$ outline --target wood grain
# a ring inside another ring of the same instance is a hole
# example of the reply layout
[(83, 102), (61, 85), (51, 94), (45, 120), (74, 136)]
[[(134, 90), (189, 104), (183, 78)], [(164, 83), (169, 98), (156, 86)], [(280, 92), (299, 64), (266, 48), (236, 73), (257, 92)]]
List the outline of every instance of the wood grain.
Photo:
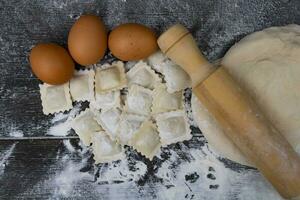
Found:
[[(296, 0), (275, 0), (267, 1), (255, 0), (251, 1), (237, 0), (210, 1), (204, 0), (154, 0), (150, 1), (130, 0), (93, 0), (59, 1), (55, 0), (11, 1), (0, 0), (0, 130), (0, 137), (8, 137), (10, 132), (16, 130), (22, 131), (26, 137), (35, 136), (43, 137), (51, 125), (50, 120), (53, 116), (43, 116), (41, 109), (41, 104), (38, 89), (38, 81), (31, 73), (27, 57), (32, 46), (41, 42), (55, 42), (66, 47), (66, 41), (69, 29), (79, 15), (86, 13), (95, 14), (102, 17), (109, 30), (117, 25), (126, 22), (138, 22), (154, 28), (159, 34), (171, 25), (179, 22), (188, 27), (196, 39), (198, 44), (210, 61), (221, 58), (230, 46), (249, 33), (274, 25), (284, 25), (292, 23), (300, 23), (300, 2)], [(68, 153), (60, 141), (25, 141), (16, 143), (14, 152), (10, 155), (3, 174), (0, 177), (0, 199), (51, 199), (54, 191), (38, 183), (45, 182), (52, 175), (60, 172), (64, 164), (57, 161), (65, 155), (69, 155), (71, 161), (78, 162), (83, 159), (78, 155)], [(155, 179), (152, 172), (158, 169), (161, 163), (156, 160), (151, 163), (147, 162), (148, 175), (140, 182), (140, 188), (132, 188), (125, 194), (139, 194), (140, 198), (149, 199), (155, 198), (155, 188), (159, 180)], [(95, 193), (91, 182), (80, 182), (69, 199), (82, 199), (82, 195), (88, 199), (102, 199), (106, 197), (109, 190), (114, 185), (104, 184), (100, 186), (104, 189)], [(199, 130), (194, 127), (193, 132), (194, 137), (191, 141), (184, 143), (189, 148), (201, 148), (205, 142)], [(224, 159), (220, 159), (227, 167), (244, 174), (253, 170)], [(234, 190), (223, 197), (226, 199), (239, 199), (238, 195), (241, 187), (236, 185)], [(168, 148), (179, 152), (181, 159), (177, 162), (185, 162), (188, 158), (180, 149), (181, 145), (173, 145)], [(15, 142), (3, 141), (0, 144), (0, 155), (4, 154)], [(132, 199), (133, 196), (123, 196), (127, 188), (122, 188), (118, 194), (119, 199)], [(91, 160), (84, 170), (93, 172)], [(193, 193), (206, 195), (204, 191), (197, 190)], [(144, 159), (130, 150), (136, 159)], [(168, 159), (168, 152), (164, 152), (161, 157)], [(188, 195), (186, 199), (197, 198)], [(82, 185), (90, 186), (82, 188)]]
[(194, 93), (220, 124), (226, 134), (249, 160), (253, 162), (258, 169), (279, 192), (285, 198), (291, 199), (300, 195), (300, 157), (289, 143), (269, 121), (260, 110), (259, 108), (249, 95), (244, 92), (244, 91), (230, 75), (224, 67), (221, 66), (204, 81), (193, 89)]
[(299, 10), (300, 4), (298, 0), (250, 1), (237, 0), (213, 1), (198, 0), (186, 1), (165, 1), (161, 0), (147, 1), (130, 0), (126, 1), (113, 0), (109, 1), (50, 1), (42, 0), (40, 1), (1, 1), (0, 23), (0, 108), (1, 112), (0, 121), (0, 134), (6, 136), (13, 128), (23, 131), (26, 136), (44, 135), (49, 126), (49, 117), (43, 115), (41, 111), (41, 104), (38, 89), (38, 81), (31, 73), (27, 57), (32, 46), (40, 42), (54, 42), (66, 46), (67, 37), (69, 29), (78, 16), (84, 13), (89, 13), (101, 16), (109, 29), (121, 23), (128, 22), (138, 22), (154, 28), (158, 34), (174, 23), (179, 22), (189, 28), (204, 53), (211, 61), (221, 57), (230, 46), (248, 33), (274, 25), (281, 25), (300, 22)]

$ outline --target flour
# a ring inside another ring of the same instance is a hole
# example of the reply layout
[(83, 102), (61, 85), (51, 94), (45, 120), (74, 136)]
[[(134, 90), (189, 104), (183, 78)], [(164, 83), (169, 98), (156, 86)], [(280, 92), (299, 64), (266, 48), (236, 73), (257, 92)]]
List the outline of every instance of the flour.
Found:
[(59, 113), (55, 114), (51, 121), (52, 125), (47, 132), (47, 135), (60, 136), (67, 136), (71, 128), (71, 122), (74, 117), (79, 113), (81, 109), (80, 106), (82, 105), (78, 104), (73, 107), (73, 109), (68, 113)]
[(10, 148), (2, 153), (0, 153), (0, 175), (4, 172), (5, 168), (8, 163), (8, 160), (11, 156), (15, 148), (17, 143), (14, 143), (9, 147)]
[(112, 184), (118, 182), (118, 183), (129, 184), (130, 182), (134, 182), (138, 181), (141, 177), (145, 175), (147, 171), (147, 167), (145, 163), (141, 161), (136, 161), (135, 165), (135, 169), (133, 170), (129, 168), (129, 164), (127, 159), (124, 159), (113, 163), (109, 163), (104, 165), (101, 165), (98, 169), (98, 174), (97, 183), (101, 185), (102, 184)]
[(16, 130), (18, 129), (14, 126), (12, 126), (10, 131), (9, 134), (10, 137), (23, 137), (24, 135), (23, 131), (21, 130)]
[(69, 152), (74, 153), (76, 152), (76, 150), (72, 145), (70, 142), (70, 140), (63, 140), (63, 143), (66, 148)]
[(70, 161), (66, 163), (66, 165), (65, 169), (57, 174), (56, 175), (52, 183), (55, 189), (54, 192), (54, 196), (61, 196), (68, 197), (74, 191), (74, 187), (78, 182), (82, 182), (84, 180), (91, 180), (92, 176), (86, 172), (82, 173), (78, 173), (81, 168), (81, 164), (75, 164), (74, 162)]
[[(161, 155), (158, 156), (155, 163), (146, 163), (138, 157), (137, 153), (131, 149), (127, 148), (127, 158), (116, 162), (97, 165), (93, 168), (94, 174), (82, 171), (82, 169), (88, 165), (89, 151), (85, 150), (76, 150), (79, 156), (80, 162), (74, 162), (68, 154), (63, 156), (58, 162), (62, 166), (61, 170), (52, 175), (47, 181), (42, 182), (40, 188), (48, 188), (53, 195), (53, 198), (66, 198), (79, 197), (89, 199), (89, 197), (107, 199), (117, 199), (121, 197), (128, 197), (128, 199), (159, 199), (166, 200), (183, 199), (226, 200), (235, 195), (236, 199), (250, 200), (254, 200), (258, 199), (263, 200), (282, 200), (275, 190), (264, 179), (256, 170), (248, 169), (240, 169), (243, 171), (234, 171), (226, 167), (223, 162), (219, 160), (217, 154), (211, 151), (206, 144), (199, 148), (191, 148), (180, 142), (176, 148), (169, 147), (163, 149)], [(71, 143), (64, 142), (66, 149), (73, 153), (75, 147), (70, 148)], [(153, 167), (153, 171), (149, 175), (149, 169)], [(200, 143), (201, 138), (197, 139), (193, 139)]]

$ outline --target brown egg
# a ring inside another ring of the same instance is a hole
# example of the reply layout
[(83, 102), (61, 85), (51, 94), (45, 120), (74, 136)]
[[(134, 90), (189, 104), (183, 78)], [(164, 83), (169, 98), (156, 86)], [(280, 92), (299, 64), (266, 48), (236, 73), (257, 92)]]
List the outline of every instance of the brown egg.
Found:
[(119, 59), (126, 61), (138, 60), (143, 59), (149, 56), (153, 53), (157, 51), (158, 47), (156, 40), (156, 37), (154, 31), (147, 27), (143, 25), (134, 23), (126, 23), (128, 24), (123, 24), (117, 27), (110, 33), (108, 42), (109, 48), (113, 55)]
[(99, 17), (91, 15), (83, 15), (78, 19), (72, 27), (69, 33), (68, 40), (68, 48), (71, 55), (76, 62), (84, 66), (85, 66), (97, 63), (104, 55), (107, 48), (107, 35), (105, 27), (103, 23)]
[(50, 43), (43, 44), (39, 44), (34, 47), (31, 51), (29, 58), (32, 70), (35, 75), (42, 81), (49, 84), (55, 85), (62, 84), (70, 80), (73, 75), (75, 66), (73, 61), (71, 57), (66, 50), (62, 47), (56, 44)]

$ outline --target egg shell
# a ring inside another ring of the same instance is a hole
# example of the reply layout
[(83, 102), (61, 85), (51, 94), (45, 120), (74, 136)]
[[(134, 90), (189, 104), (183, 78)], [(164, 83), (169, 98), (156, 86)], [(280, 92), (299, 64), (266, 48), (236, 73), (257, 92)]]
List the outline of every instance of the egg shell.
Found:
[(69, 81), (73, 75), (75, 66), (73, 61), (71, 57), (66, 50), (62, 47), (56, 44), (50, 43), (46, 43), (44, 44), (39, 44), (34, 47), (31, 51), (29, 58), (32, 70), (35, 75), (42, 81), (49, 84), (53, 85), (57, 85), (65, 83)]
[(119, 59), (126, 61), (130, 61), (143, 59), (149, 56), (158, 50), (158, 46), (156, 41), (157, 39), (155, 34), (153, 30), (143, 25), (134, 23), (126, 23), (128, 24), (123, 24), (117, 27), (110, 33), (108, 41), (109, 48), (113, 55)]
[(68, 37), (68, 48), (71, 55), (75, 61), (81, 65), (86, 66), (97, 63), (104, 55), (106, 51), (107, 47), (107, 35), (106, 30), (104, 24), (100, 18), (96, 16), (90, 15), (83, 15), (75, 22), (70, 31)]

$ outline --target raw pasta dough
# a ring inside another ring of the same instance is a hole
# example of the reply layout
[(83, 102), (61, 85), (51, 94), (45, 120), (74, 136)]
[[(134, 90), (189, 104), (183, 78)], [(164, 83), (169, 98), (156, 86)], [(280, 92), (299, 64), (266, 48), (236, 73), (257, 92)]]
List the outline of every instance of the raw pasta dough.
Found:
[(183, 100), (183, 91), (171, 93), (167, 92), (167, 89), (165, 85), (163, 84), (158, 85), (153, 91), (153, 97), (152, 114), (156, 114), (170, 111), (174, 110), (178, 110), (182, 108)]
[(168, 59), (161, 51), (158, 51), (156, 52), (150, 56), (148, 58), (148, 63), (157, 71), (161, 73), (162, 73), (162, 63)]
[(91, 70), (84, 70), (76, 71), (73, 78), (70, 81), (70, 93), (73, 101), (89, 101), (93, 98), (94, 92), (94, 77), (95, 73), (93, 69), (89, 69)]
[(139, 152), (151, 161), (153, 158), (158, 152), (160, 148), (161, 144), (160, 145), (160, 140), (156, 125), (152, 122), (148, 120), (144, 122), (143, 123), (139, 129), (135, 134), (132, 139), (132, 146)]
[(140, 61), (132, 67), (127, 73), (128, 85), (131, 86), (132, 84), (136, 84), (144, 87), (150, 89), (154, 89), (154, 88), (157, 84), (161, 83), (161, 80), (159, 76), (152, 70), (150, 66), (148, 66), (145, 62), (141, 61)]
[(173, 143), (180, 142), (186, 140), (188, 140), (192, 138), (191, 131), (184, 111), (182, 110), (178, 110), (180, 111), (174, 111), (166, 113), (158, 114), (156, 118), (156, 122), (158, 127), (159, 135), (161, 139), (162, 146), (166, 146)]
[(140, 127), (144, 120), (145, 122), (146, 118), (142, 116), (129, 114), (125, 113), (122, 113), (121, 118), (118, 129), (117, 134), (117, 138), (118, 142), (124, 145), (131, 145), (131, 140), (134, 135)]
[[(254, 33), (246, 37), (232, 47), (226, 54), (222, 61), (222, 65), (226, 67), (233, 76), (239, 83), (254, 99), (264, 113), (278, 130), (282, 133), (300, 155), (300, 26), (296, 25), (289, 25), (284, 27), (272, 27), (259, 32)], [(252, 165), (240, 152), (237, 148), (227, 137), (223, 132), (222, 129), (212, 117), (194, 96), (192, 102), (194, 117), (207, 140), (209, 144), (223, 156), (240, 163), (248, 165)]]
[(101, 67), (103, 68), (96, 68), (95, 83), (95, 89), (96, 93), (106, 93), (106, 92), (124, 88), (126, 86), (127, 82), (125, 73), (124, 68), (124, 63), (120, 61), (116, 61), (118, 62), (113, 62), (110, 67), (107, 63), (107, 66), (103, 70), (104, 66)]
[(79, 137), (81, 141), (82, 141), (84, 145), (89, 146), (91, 142), (91, 137), (94, 132), (103, 130), (101, 126), (98, 124), (94, 118), (94, 114), (89, 108), (84, 111), (82, 111), (78, 116), (77, 115), (73, 121), (71, 126)]
[(148, 62), (152, 65), (154, 69), (163, 74), (166, 82), (167, 90), (170, 93), (176, 92), (187, 88), (190, 86), (190, 79), (187, 73), (179, 66), (173, 62), (165, 56), (160, 52), (156, 52), (156, 53), (152, 55), (148, 58)]
[(124, 156), (121, 145), (110, 139), (104, 131), (98, 131), (100, 132), (95, 132), (92, 134), (92, 138), (91, 140), (92, 144), (92, 148), (94, 156), (95, 164), (109, 162), (119, 160), (124, 157)]
[(143, 115), (147, 116), (150, 115), (153, 97), (152, 96), (152, 91), (146, 88), (136, 85), (132, 85), (129, 89), (126, 101), (125, 108), (124, 108), (126, 112), (134, 114)]
[(121, 112), (118, 108), (112, 108), (107, 110), (103, 110), (100, 112), (95, 111), (96, 120), (103, 128), (111, 139), (115, 141), (116, 139), (117, 134), (117, 130), (119, 125), (120, 120)]
[(69, 83), (67, 83), (60, 85), (50, 85), (45, 83), (39, 85), (40, 89), (41, 98), (42, 102), (43, 112), (46, 115), (69, 110), (73, 107), (72, 104), (71, 95), (70, 97)]
[(111, 108), (115, 108), (116, 107), (121, 108), (121, 103), (120, 90), (114, 90), (116, 91), (111, 91), (104, 93), (95, 93), (95, 97), (91, 102), (91, 107), (93, 107), (95, 109), (99, 109), (106, 110)]

